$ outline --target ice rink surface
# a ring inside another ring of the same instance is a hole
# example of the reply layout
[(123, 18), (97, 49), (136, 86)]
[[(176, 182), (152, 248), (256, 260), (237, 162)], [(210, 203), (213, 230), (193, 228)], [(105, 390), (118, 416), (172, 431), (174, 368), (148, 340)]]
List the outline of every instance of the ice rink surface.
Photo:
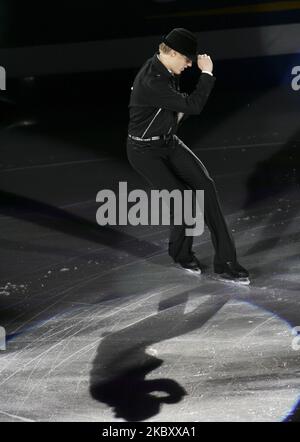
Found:
[(181, 137), (205, 163), (216, 183), (227, 220), (236, 242), (240, 262), (251, 272), (251, 286), (244, 287), (218, 282), (211, 278), (213, 251), (208, 231), (196, 238), (194, 250), (203, 266), (203, 275), (194, 276), (173, 265), (167, 254), (168, 227), (162, 226), (123, 226), (101, 227), (96, 224), (96, 193), (103, 188), (116, 189), (119, 181), (128, 181), (131, 187), (148, 188), (127, 163), (125, 155), (126, 127), (121, 121), (63, 124), (54, 127), (40, 125), (38, 117), (17, 122), (1, 131), (1, 217), (0, 242), (1, 254), (0, 323), (7, 331), (7, 350), (0, 353), (0, 421), (186, 421), (269, 421), (298, 420), (300, 343), (296, 337), (294, 328), (300, 325), (300, 240), (299, 143), (299, 114), (278, 108), (262, 120), (261, 110), (281, 102), (280, 94), (272, 91), (226, 117), (210, 121), (209, 130), (197, 129), (198, 119), (187, 122)]

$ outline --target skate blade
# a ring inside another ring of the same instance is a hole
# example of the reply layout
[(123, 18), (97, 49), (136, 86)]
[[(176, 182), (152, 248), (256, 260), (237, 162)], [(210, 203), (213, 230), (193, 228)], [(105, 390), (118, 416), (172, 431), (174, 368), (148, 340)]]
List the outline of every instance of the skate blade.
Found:
[(197, 276), (201, 275), (201, 271), (200, 269), (196, 271), (195, 270), (187, 269), (182, 269), (191, 274), (193, 274)]
[(200, 276), (202, 274), (201, 269), (200, 269), (196, 271), (191, 269), (187, 269), (181, 266), (178, 266), (176, 267), (190, 274), (192, 274), (196, 276)]
[(250, 279), (248, 278), (232, 279), (224, 278), (221, 276), (213, 276), (212, 278), (217, 281), (226, 283), (231, 284), (247, 286), (251, 285), (250, 284)]

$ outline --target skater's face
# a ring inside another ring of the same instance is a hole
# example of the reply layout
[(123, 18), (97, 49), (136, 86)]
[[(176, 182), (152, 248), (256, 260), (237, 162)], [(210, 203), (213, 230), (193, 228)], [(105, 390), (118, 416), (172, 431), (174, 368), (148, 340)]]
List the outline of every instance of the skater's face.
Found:
[(180, 53), (174, 50), (172, 50), (169, 55), (170, 55), (170, 68), (174, 74), (178, 75), (182, 73), (185, 69), (192, 66), (192, 60)]

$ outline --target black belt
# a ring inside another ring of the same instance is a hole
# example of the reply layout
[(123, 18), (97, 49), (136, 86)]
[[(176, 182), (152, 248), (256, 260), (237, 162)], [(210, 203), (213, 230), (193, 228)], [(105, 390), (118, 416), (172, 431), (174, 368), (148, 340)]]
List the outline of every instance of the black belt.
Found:
[(128, 136), (131, 139), (138, 141), (142, 141), (142, 142), (162, 140), (169, 140), (172, 136), (172, 134), (163, 135), (159, 136), (156, 136), (148, 138), (142, 138), (130, 135), (129, 133)]

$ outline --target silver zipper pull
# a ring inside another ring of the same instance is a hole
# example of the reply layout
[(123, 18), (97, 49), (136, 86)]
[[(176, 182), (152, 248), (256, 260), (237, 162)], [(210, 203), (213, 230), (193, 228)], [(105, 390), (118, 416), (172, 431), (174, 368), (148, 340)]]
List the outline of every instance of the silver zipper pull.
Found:
[(141, 138), (143, 138), (149, 129), (156, 118), (158, 114), (159, 114), (162, 109), (161, 107), (157, 112), (156, 114), (146, 129), (143, 134)]

